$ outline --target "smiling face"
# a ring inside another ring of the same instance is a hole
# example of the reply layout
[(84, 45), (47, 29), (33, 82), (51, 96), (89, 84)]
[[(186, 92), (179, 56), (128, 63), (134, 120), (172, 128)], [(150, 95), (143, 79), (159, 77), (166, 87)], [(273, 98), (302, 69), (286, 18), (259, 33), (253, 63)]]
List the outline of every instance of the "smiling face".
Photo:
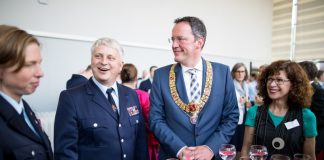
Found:
[(269, 96), (270, 99), (275, 100), (282, 100), (286, 101), (288, 100), (288, 96), (291, 86), (291, 82), (288, 80), (287, 75), (285, 71), (279, 71), (279, 73), (272, 76), (269, 76), (267, 82), (267, 92)]
[(19, 101), (22, 95), (28, 95), (34, 92), (39, 85), (40, 81), (40, 78), (43, 77), (43, 72), (40, 65), (42, 60), (39, 46), (36, 43), (32, 43), (28, 45), (27, 46), (24, 52), (25, 56), (25, 63), (23, 67), (17, 72), (15, 72), (16, 69), (18, 65), (13, 66), (5, 69), (0, 69), (0, 80), (1, 78), (0, 90), (11, 97), (17, 101)]
[(102, 84), (109, 87), (115, 82), (121, 71), (122, 67), (122, 58), (121, 56), (116, 49), (114, 49), (105, 45), (99, 45), (99, 46), (95, 48), (92, 54), (91, 60), (91, 64), (93, 75), (96, 79), (98, 81)]
[(195, 39), (190, 26), (187, 22), (181, 22), (176, 24), (175, 25), (172, 31), (172, 48), (174, 55), (174, 60), (188, 67), (196, 65), (196, 64), (199, 60), (200, 56), (200, 52), (204, 42), (203, 43), (203, 38), (199, 38)]

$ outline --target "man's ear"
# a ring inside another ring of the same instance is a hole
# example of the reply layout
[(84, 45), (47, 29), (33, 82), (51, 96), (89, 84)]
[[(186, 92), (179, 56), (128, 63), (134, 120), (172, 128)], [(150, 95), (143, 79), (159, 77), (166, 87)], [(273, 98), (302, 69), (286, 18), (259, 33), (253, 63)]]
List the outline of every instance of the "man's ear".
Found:
[(203, 47), (205, 42), (204, 39), (205, 38), (199, 38), (195, 41), (197, 42), (197, 46), (199, 49), (203, 49), (201, 48)]

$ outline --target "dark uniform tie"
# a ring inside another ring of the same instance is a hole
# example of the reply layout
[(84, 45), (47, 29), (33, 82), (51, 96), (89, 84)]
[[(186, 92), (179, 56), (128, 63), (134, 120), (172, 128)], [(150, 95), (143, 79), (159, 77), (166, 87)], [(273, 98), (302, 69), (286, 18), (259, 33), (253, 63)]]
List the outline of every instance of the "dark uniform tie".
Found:
[(118, 113), (116, 104), (112, 96), (113, 95), (111, 95), (114, 90), (113, 88), (109, 88), (109, 90), (108, 88), (106, 92), (108, 96), (108, 101), (111, 105), (114, 112), (116, 113), (116, 114), (118, 118)]
[(32, 131), (39, 137), (40, 137), (38, 133), (37, 133), (35, 129), (32, 125), (30, 121), (25, 112), (25, 109), (23, 108), (21, 113), (20, 116), (25, 122)]

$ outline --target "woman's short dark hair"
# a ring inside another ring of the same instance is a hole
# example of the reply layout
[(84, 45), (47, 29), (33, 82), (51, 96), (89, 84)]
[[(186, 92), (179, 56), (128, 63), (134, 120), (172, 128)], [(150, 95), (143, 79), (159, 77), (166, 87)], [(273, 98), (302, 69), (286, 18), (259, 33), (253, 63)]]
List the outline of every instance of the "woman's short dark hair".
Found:
[(304, 70), (295, 62), (288, 60), (279, 60), (272, 63), (267, 67), (263, 71), (258, 79), (258, 85), (259, 95), (263, 97), (264, 99), (264, 103), (265, 105), (269, 105), (272, 101), (269, 97), (267, 90), (267, 84), (266, 82), (268, 77), (279, 74), (280, 70), (286, 72), (287, 76), (291, 83), (291, 87), (289, 92), (288, 95), (288, 101), (287, 103), (289, 107), (309, 107), (311, 103), (311, 96), (313, 95), (313, 91), (310, 83)]

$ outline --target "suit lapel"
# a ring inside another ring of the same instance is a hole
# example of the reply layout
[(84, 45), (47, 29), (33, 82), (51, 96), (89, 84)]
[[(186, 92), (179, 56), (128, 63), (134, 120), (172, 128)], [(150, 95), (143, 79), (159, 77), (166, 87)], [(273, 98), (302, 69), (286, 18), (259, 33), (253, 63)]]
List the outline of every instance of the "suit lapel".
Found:
[(203, 63), (202, 61), (203, 65), (203, 69), (202, 74), (203, 72), (202, 76), (202, 80), (201, 91), (201, 95), (205, 94), (204, 93), (205, 84), (206, 80), (206, 70), (207, 72), (206, 65), (206, 61), (203, 59), (202, 58)]
[[(32, 131), (26, 123), (25, 120), (20, 117), (20, 116), (12, 106), (1, 96), (0, 97), (0, 104), (2, 105), (0, 108), (0, 115), (4, 117), (4, 118), (7, 122), (9, 126), (21, 134), (39, 143), (41, 143), (41, 141), (37, 135)], [(26, 104), (25, 102), (24, 106)]]
[(189, 103), (189, 100), (187, 95), (185, 86), (183, 77), (181, 65), (178, 63), (176, 66), (174, 71), (176, 76), (176, 85), (179, 96), (183, 101), (185, 103)]
[[(202, 74), (203, 72), (202, 78), (202, 82), (201, 95), (205, 94), (204, 93), (204, 90), (206, 81), (207, 65), (205, 60), (203, 59), (202, 58), (203, 62), (203, 69)], [(205, 106), (201, 106), (203, 107), (201, 111), (200, 112), (198, 118), (199, 116), (198, 120), (200, 120), (203, 116), (200, 115), (204, 114), (205, 111), (205, 109), (206, 111)], [(212, 71), (213, 73), (213, 68)], [(208, 103), (207, 101), (206, 103)]]
[(128, 101), (129, 95), (127, 92), (126, 93), (123, 87), (122, 88), (120, 84), (117, 84), (118, 90), (119, 103), (119, 107), (120, 121), (123, 119), (128, 117), (128, 116), (124, 114), (128, 114), (127, 110), (128, 109), (126, 108), (131, 106), (127, 106), (127, 103), (126, 102)]
[(29, 119), (30, 119), (30, 121), (38, 134), (42, 140), (46, 147), (46, 148), (50, 149), (51, 147), (49, 140), (47, 136), (44, 132), (41, 126), (40, 120), (36, 117), (34, 112), (33, 112), (28, 104), (24, 101), (23, 100), (25, 110)]
[(108, 99), (106, 97), (96, 85), (93, 81), (92, 79), (88, 81), (87, 87), (88, 93), (92, 95), (93, 97), (92, 99), (94, 103), (98, 104), (98, 106), (105, 110), (107, 112), (117, 121), (118, 121), (118, 119), (115, 112), (114, 112), (110, 103), (108, 103)]

